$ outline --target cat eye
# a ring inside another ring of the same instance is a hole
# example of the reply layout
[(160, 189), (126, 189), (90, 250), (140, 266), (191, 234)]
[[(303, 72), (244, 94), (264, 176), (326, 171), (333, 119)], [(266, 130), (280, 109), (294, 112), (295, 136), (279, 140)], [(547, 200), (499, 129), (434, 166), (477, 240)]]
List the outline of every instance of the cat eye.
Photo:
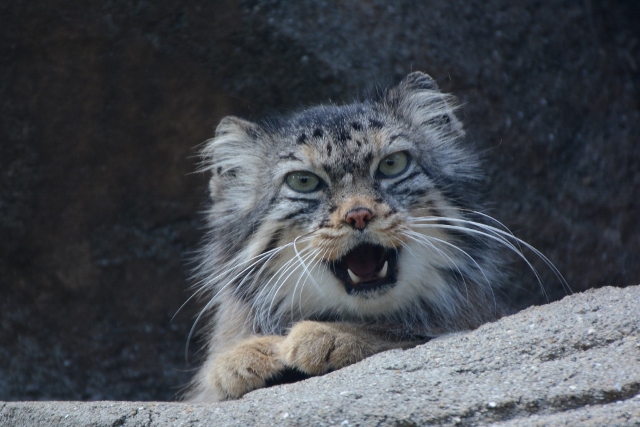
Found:
[(322, 180), (314, 174), (310, 172), (304, 171), (298, 171), (290, 173), (286, 176), (286, 182), (290, 188), (296, 191), (303, 193), (308, 193), (313, 192), (319, 189), (322, 184)]
[(401, 151), (389, 155), (382, 159), (378, 167), (378, 171), (382, 177), (387, 178), (392, 178), (398, 176), (404, 172), (405, 172), (408, 167), (410, 162), (410, 158), (406, 152)]

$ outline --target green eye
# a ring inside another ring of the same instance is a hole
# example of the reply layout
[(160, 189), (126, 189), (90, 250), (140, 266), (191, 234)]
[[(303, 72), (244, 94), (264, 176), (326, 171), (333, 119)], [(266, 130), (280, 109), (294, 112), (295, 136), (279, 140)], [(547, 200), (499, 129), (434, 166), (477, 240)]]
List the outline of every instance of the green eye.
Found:
[(303, 193), (309, 193), (318, 190), (321, 184), (321, 180), (314, 174), (309, 172), (303, 171), (297, 171), (288, 174), (286, 178), (286, 183), (294, 190)]
[(378, 167), (379, 173), (385, 178), (392, 178), (397, 176), (404, 172), (407, 168), (409, 164), (409, 157), (406, 152), (397, 152), (387, 156), (383, 158)]

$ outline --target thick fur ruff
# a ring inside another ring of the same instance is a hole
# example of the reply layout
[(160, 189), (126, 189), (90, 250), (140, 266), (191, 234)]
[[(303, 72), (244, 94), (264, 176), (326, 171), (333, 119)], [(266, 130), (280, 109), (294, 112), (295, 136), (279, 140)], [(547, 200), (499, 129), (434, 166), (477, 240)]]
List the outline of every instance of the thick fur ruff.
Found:
[(451, 96), (441, 93), (432, 78), (417, 71), (378, 99), (342, 106), (319, 106), (282, 119), (253, 123), (233, 117), (224, 118), (203, 151), (203, 169), (211, 173), (210, 190), (212, 204), (207, 216), (210, 231), (200, 257), (198, 295), (207, 298), (202, 315), (211, 313), (207, 359), (193, 383), (189, 398), (195, 402), (236, 398), (259, 387), (291, 367), (313, 376), (345, 366), (384, 349), (412, 346), (442, 332), (472, 328), (501, 316), (502, 310), (494, 292), (505, 283), (504, 249), (520, 255), (517, 240), (498, 222), (481, 212), (478, 184), (481, 177), (476, 151), (465, 141), (462, 126), (454, 114), (455, 102)]

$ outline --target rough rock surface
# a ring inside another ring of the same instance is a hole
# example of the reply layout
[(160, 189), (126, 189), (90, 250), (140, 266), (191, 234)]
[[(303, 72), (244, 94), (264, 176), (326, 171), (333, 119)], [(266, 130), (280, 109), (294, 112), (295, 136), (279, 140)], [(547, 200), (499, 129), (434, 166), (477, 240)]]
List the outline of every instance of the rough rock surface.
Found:
[[(190, 377), (198, 356), (184, 363), (184, 346), (197, 304), (189, 304), (172, 323), (171, 318), (188, 296), (189, 256), (199, 241), (206, 177), (195, 174), (195, 146), (209, 137), (223, 114), (254, 117), (320, 102), (349, 101), (379, 86), (396, 82), (412, 70), (424, 70), (436, 78), (443, 89), (459, 96), (470, 143), (477, 143), (487, 159), (487, 192), (492, 214), (555, 262), (575, 291), (606, 285), (627, 286), (640, 282), (640, 91), (640, 1), (604, 0), (482, 0), (335, 0), (107, 1), (87, 0), (80, 2), (7, 0), (0, 3), (0, 376), (0, 400), (171, 400)], [(508, 294), (518, 308), (547, 301), (530, 272), (525, 267)], [(565, 294), (547, 270), (541, 268), (550, 301)]]
[(640, 285), (624, 289), (604, 288), (574, 295), (552, 304), (529, 309), (473, 331), (444, 336), (410, 350), (396, 350), (382, 353), (339, 371), (300, 382), (255, 391), (236, 401), (211, 404), (197, 404), (130, 402), (27, 402), (5, 403), (0, 406), (0, 426), (120, 426), (289, 425), (380, 425), (407, 426), (436, 424), (443, 425), (475, 425), (494, 424), (500, 426), (562, 425), (627, 426), (640, 425)]

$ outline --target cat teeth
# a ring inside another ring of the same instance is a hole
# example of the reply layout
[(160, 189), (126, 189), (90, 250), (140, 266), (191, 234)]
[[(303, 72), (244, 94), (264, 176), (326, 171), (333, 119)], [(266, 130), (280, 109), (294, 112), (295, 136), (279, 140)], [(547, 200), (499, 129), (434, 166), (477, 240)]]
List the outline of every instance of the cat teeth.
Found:
[(379, 279), (380, 278), (382, 278), (386, 277), (388, 269), (388, 261), (385, 261), (385, 262), (382, 268), (378, 274)]
[[(354, 273), (349, 269), (347, 267), (347, 271), (350, 278), (354, 285), (356, 285), (362, 281), (362, 280), (358, 275)], [(385, 262), (381, 270), (378, 272), (377, 277), (380, 278), (385, 278), (387, 274), (388, 270), (388, 261), (385, 261)]]
[(347, 269), (347, 273), (348, 272), (350, 278), (354, 284), (358, 284), (361, 280), (359, 276), (358, 276), (349, 269)]

